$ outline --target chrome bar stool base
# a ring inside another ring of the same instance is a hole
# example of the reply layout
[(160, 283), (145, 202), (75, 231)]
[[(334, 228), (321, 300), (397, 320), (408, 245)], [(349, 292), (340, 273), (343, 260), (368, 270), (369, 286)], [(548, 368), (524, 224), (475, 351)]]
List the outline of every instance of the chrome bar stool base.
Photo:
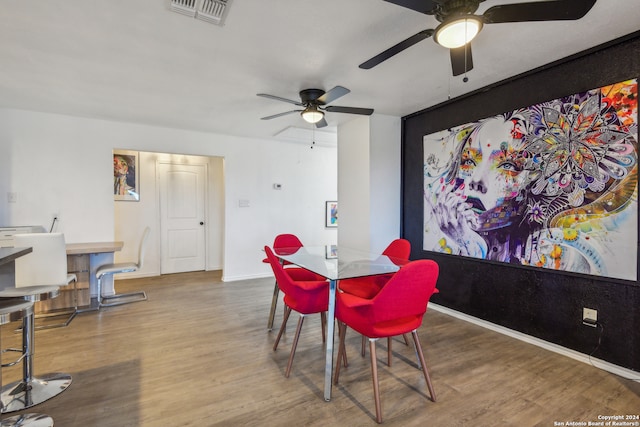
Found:
[(136, 292), (117, 294), (106, 296), (102, 296), (101, 300), (99, 304), (100, 307), (108, 307), (143, 301), (147, 301), (147, 294), (143, 291), (138, 291)]
[(3, 405), (2, 413), (8, 413), (26, 409), (44, 402), (56, 396), (66, 390), (72, 382), (71, 375), (60, 373), (52, 373), (38, 378), (33, 378), (28, 382), (22, 381), (18, 381), (2, 387), (1, 400)]
[[(36, 321), (37, 320), (41, 319), (40, 324), (36, 325), (35, 328), (37, 330), (52, 329), (54, 328), (67, 327), (76, 316), (78, 313), (77, 308), (72, 310), (68, 310), (57, 312), (51, 312), (39, 314), (35, 316)], [(48, 322), (48, 320), (59, 317), (64, 317), (66, 318), (58, 323)]]
[[(0, 325), (32, 317), (34, 313), (33, 302), (22, 302), (18, 300), (0, 300)], [(42, 414), (22, 414), (9, 417), (0, 420), (0, 427), (16, 427), (20, 426), (41, 427), (53, 427), (54, 423), (50, 416)], [(6, 401), (8, 404), (12, 403), (14, 396), (20, 395), (20, 393), (15, 393), (17, 387), (13, 384), (6, 387), (8, 395)], [(0, 389), (2, 384), (2, 368), (12, 366), (20, 362), (24, 358), (22, 357), (14, 362), (3, 364), (0, 363)], [(5, 398), (3, 395), (0, 401), (0, 413), (13, 412), (5, 406)], [(24, 392), (22, 394), (25, 400), (30, 397)], [(12, 349), (3, 349), (2, 353), (9, 351), (15, 351)], [(13, 405), (14, 408), (21, 405)]]
[(26, 427), (54, 427), (54, 421), (50, 416), (43, 414), (29, 413), (10, 417), (4, 419), (0, 421), (0, 427), (19, 427), (23, 426)]

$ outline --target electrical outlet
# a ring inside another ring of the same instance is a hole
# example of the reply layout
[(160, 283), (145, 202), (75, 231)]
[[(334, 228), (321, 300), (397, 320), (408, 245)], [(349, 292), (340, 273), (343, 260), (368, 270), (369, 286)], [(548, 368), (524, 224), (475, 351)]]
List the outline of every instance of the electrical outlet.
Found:
[(596, 327), (598, 318), (597, 315), (597, 310), (584, 307), (583, 310), (583, 318), (582, 320), (584, 325), (595, 327)]

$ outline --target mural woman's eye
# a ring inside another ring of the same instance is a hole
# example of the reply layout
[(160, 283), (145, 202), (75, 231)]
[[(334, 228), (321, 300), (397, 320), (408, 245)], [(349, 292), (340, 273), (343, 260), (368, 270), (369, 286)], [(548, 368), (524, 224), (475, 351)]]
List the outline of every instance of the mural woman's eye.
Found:
[(516, 163), (512, 161), (502, 161), (498, 166), (498, 168), (504, 171), (513, 172), (518, 172), (522, 171), (522, 167)]
[(468, 158), (463, 158), (461, 162), (461, 165), (465, 167), (473, 167), (477, 166), (476, 162), (472, 159), (467, 157)]

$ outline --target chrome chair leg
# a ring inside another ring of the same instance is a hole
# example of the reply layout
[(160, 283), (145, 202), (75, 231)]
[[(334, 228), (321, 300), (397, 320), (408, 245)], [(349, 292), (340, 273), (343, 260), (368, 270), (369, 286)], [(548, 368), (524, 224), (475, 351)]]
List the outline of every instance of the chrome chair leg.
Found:
[[(98, 283), (98, 293), (97, 297), (98, 303), (98, 308), (103, 307), (109, 307), (121, 305), (136, 302), (145, 301), (148, 299), (146, 293), (143, 291), (138, 291), (127, 293), (116, 294), (107, 296), (103, 296), (102, 294), (101, 277), (97, 279)], [(110, 301), (113, 300), (113, 302), (104, 302), (106, 301)]]
[(49, 329), (56, 328), (65, 327), (69, 325), (79, 312), (78, 307), (78, 297), (77, 278), (75, 274), (70, 277), (70, 279), (73, 283), (73, 306), (71, 309), (60, 311), (54, 311), (47, 313), (36, 314), (34, 319), (48, 319), (65, 316), (67, 318), (59, 323), (35, 325), (35, 330)]

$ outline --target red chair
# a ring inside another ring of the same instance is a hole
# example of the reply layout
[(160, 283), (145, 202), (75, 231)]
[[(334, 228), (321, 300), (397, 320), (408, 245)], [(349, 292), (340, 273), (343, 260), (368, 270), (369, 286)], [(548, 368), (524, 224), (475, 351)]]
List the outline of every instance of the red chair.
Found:
[(321, 313), (322, 317), (322, 329), (323, 343), (326, 339), (324, 327), (326, 322), (325, 313), (328, 309), (329, 285), (326, 280), (300, 281), (295, 281), (286, 271), (290, 269), (285, 269), (269, 247), (265, 245), (265, 251), (269, 262), (275, 275), (277, 284), (284, 294), (285, 311), (282, 324), (273, 347), (274, 351), (276, 350), (281, 337), (285, 329), (288, 318), (293, 309), (300, 314), (287, 366), (285, 373), (285, 377), (289, 377), (301, 329), (305, 316), (310, 314)]
[[(369, 299), (374, 297), (393, 275), (393, 273), (366, 277), (340, 280), (338, 285), (341, 291), (349, 293), (360, 297)], [(381, 254), (388, 257), (395, 263), (402, 265), (409, 261), (411, 246), (409, 241), (405, 239), (394, 239)]]
[[(303, 246), (302, 242), (300, 241), (298, 237), (292, 234), (280, 234), (275, 237), (273, 244), (273, 249), (277, 251), (278, 249), (287, 248), (299, 248)], [(268, 257), (262, 260), (265, 263), (269, 263)], [(291, 263), (284, 261), (283, 265), (288, 265)]]
[(434, 293), (439, 270), (438, 266), (433, 260), (420, 260), (411, 262), (400, 269), (372, 299), (366, 299), (346, 293), (338, 293), (336, 301), (336, 317), (339, 321), (340, 341), (334, 381), (338, 384), (341, 360), (346, 357), (345, 346), (346, 327), (348, 326), (368, 338), (370, 342), (370, 347), (373, 383), (377, 422), (382, 423), (382, 416), (378, 380), (376, 352), (376, 341), (380, 338), (386, 338), (411, 332), (419, 360), (429, 391), (432, 401), (436, 402), (436, 397), (425, 361), (421, 345), (416, 331), (421, 325), (430, 297)]
[[(274, 250), (286, 248), (299, 248), (304, 246), (298, 237), (292, 234), (280, 234), (275, 237), (273, 245)], [(324, 280), (324, 278), (299, 267), (288, 267), (287, 271), (294, 281), (303, 281)], [(268, 322), (268, 330), (272, 330), (279, 293), (279, 289), (277, 281), (274, 285), (274, 289)], [(289, 266), (292, 264), (286, 261), (282, 261), (282, 266)], [(269, 263), (269, 261), (266, 257), (263, 261), (265, 263)]]
[[(393, 273), (370, 276), (360, 278), (346, 279), (339, 281), (338, 285), (341, 291), (364, 298), (369, 299), (373, 298), (388, 281), (393, 277)], [(390, 258), (395, 263), (401, 265), (406, 264), (409, 260), (411, 245), (409, 241), (405, 239), (394, 239), (387, 247), (382, 254)], [(388, 352), (388, 359), (387, 364), (391, 367), (392, 359), (392, 340), (390, 336), (387, 342)], [(363, 335), (361, 347), (361, 355), (365, 357), (365, 339)], [(405, 345), (409, 345), (406, 335), (403, 335)]]

